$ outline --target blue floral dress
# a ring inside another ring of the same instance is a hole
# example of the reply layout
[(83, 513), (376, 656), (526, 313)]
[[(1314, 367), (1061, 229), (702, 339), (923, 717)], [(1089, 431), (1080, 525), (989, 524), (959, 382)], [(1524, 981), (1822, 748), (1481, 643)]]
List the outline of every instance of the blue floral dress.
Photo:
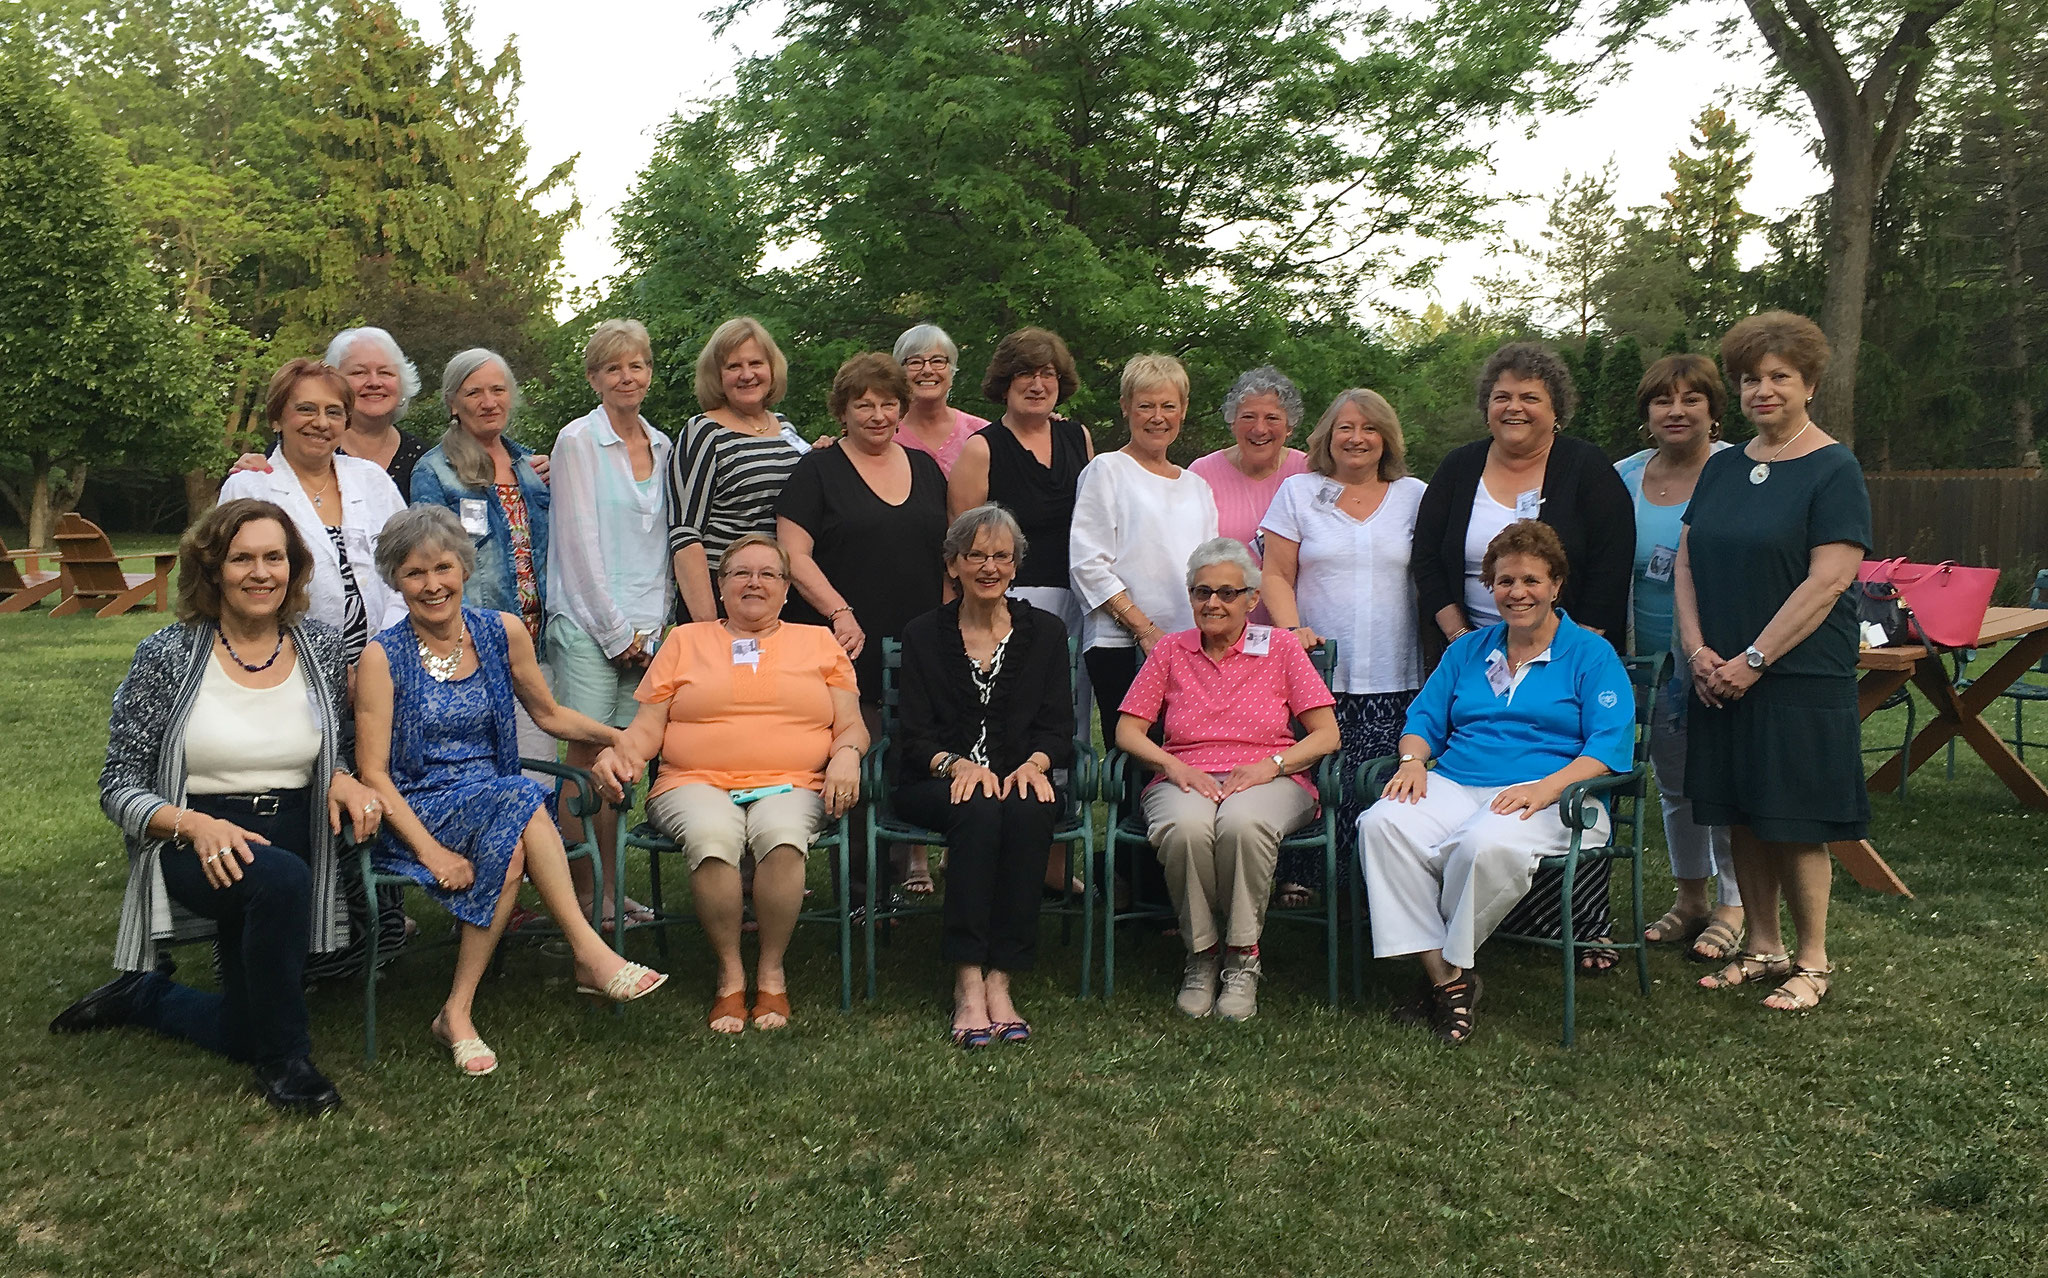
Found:
[(390, 772), (399, 791), (434, 839), (475, 866), (472, 886), (456, 892), (440, 889), (433, 875), (387, 827), (373, 861), (379, 871), (412, 878), (461, 922), (488, 928), (497, 908), (507, 870), (528, 821), (551, 799), (546, 787), (520, 775), (507, 644), (502, 620), (498, 613), (464, 608), (463, 617), (478, 658), (478, 668), (468, 676), (443, 683), (427, 675), (420, 661), (417, 638), (409, 617), (382, 631), (375, 640), (385, 651), (394, 685)]

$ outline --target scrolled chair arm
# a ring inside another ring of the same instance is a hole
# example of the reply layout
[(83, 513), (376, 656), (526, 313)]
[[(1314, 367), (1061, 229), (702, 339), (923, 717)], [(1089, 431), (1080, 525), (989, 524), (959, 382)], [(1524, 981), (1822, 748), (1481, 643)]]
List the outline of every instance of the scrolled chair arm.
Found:
[(1640, 767), (1626, 771), (1571, 783), (1561, 794), (1558, 805), (1560, 817), (1567, 828), (1579, 831), (1590, 831), (1596, 822), (1600, 808), (1593, 795), (1618, 789), (1634, 781), (1640, 773)]
[[(592, 777), (587, 771), (552, 760), (529, 758), (520, 758), (521, 770), (544, 773), (574, 784), (578, 792), (570, 805), (569, 814), (578, 818), (594, 817), (602, 808), (606, 802), (596, 788)], [(629, 786), (625, 796), (625, 807), (631, 807), (632, 792)]]

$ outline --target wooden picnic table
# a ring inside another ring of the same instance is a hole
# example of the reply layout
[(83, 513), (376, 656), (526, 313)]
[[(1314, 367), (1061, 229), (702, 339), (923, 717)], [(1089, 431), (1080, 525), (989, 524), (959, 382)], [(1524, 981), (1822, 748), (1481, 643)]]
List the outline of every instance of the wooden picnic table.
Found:
[[(1959, 692), (1943, 667), (1939, 650), (1922, 645), (1866, 649), (1859, 654), (1858, 717), (1866, 718), (1909, 681), (1920, 689), (1934, 708), (1936, 714), (1905, 748), (1891, 756), (1867, 781), (1871, 791), (1895, 790), (1905, 776), (1931, 758), (1959, 734), (2024, 805), (2048, 811), (2048, 787), (2021, 761), (1983, 718), (1984, 710), (2048, 652), (2048, 609), (1988, 608), (1975, 646), (1982, 649), (2013, 640), (2012, 647), (1985, 673)], [(1867, 840), (1831, 843), (1828, 848), (1862, 886), (1899, 895), (1912, 895)]]

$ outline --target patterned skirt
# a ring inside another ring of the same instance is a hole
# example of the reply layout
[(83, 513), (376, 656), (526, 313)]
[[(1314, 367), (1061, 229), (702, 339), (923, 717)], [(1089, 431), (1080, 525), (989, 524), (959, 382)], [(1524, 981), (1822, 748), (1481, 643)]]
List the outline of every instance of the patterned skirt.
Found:
[(372, 863), (379, 872), (402, 875), (415, 881), (462, 923), (487, 928), (494, 917), (511, 860), (533, 815), (547, 806), (551, 795), (547, 788), (521, 775), (432, 786), (405, 795), (408, 804), (430, 834), (446, 848), (472, 862), (476, 876), (469, 887), (454, 891), (440, 889), (432, 872), (387, 833)]
[[(1336, 863), (1340, 886), (1347, 882), (1357, 861), (1356, 823), (1361, 811), (1350, 782), (1360, 764), (1396, 754), (1407, 711), (1416, 694), (1415, 690), (1372, 694), (1337, 693), (1334, 711), (1340, 729), (1343, 793), (1338, 815)], [(1282, 850), (1274, 882), (1284, 885), (1299, 885), (1318, 892), (1324, 889), (1321, 857), (1310, 851)]]

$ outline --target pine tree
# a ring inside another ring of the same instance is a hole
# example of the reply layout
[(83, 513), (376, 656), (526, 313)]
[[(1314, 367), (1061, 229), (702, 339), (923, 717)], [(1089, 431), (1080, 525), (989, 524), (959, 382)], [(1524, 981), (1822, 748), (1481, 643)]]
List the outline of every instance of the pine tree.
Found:
[(1680, 151), (1669, 161), (1676, 185), (1664, 197), (1661, 224), (1672, 251), (1689, 271), (1693, 285), (1680, 301), (1695, 334), (1710, 342), (1744, 313), (1742, 273), (1738, 255), (1746, 235), (1762, 226), (1762, 219), (1742, 208), (1741, 199), (1750, 179), (1753, 157), (1747, 150), (1748, 136), (1721, 107), (1708, 107), (1697, 117), (1689, 143), (1694, 152)]

